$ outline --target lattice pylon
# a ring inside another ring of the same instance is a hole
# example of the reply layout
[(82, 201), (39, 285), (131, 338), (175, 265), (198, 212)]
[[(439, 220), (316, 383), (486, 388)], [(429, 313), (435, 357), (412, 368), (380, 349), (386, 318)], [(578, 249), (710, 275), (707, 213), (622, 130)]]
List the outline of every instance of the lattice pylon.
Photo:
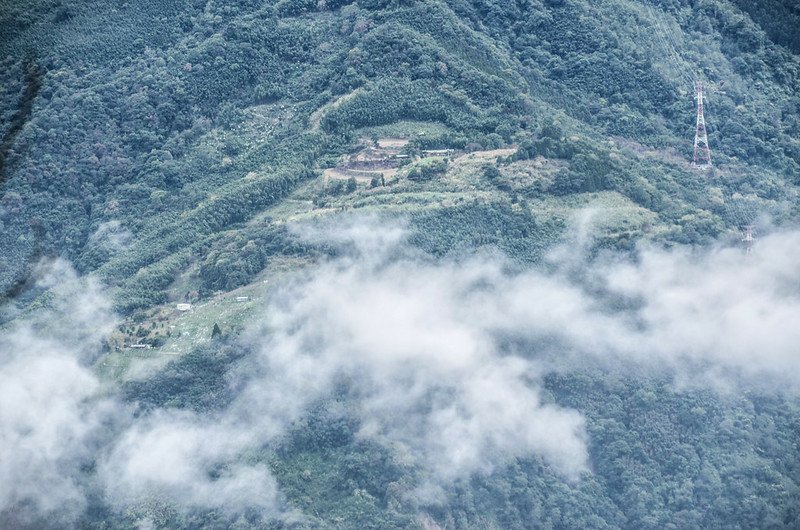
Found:
[(707, 170), (712, 167), (711, 156), (711, 152), (709, 146), (706, 126), (704, 116), (704, 102), (705, 98), (703, 85), (701, 81), (695, 81), (695, 98), (697, 102), (697, 117), (694, 144), (693, 162), (692, 165), (697, 168), (703, 170)]
[(753, 225), (748, 225), (744, 227), (742, 241), (745, 247), (745, 251), (749, 254), (751, 253), (756, 240), (754, 229)]

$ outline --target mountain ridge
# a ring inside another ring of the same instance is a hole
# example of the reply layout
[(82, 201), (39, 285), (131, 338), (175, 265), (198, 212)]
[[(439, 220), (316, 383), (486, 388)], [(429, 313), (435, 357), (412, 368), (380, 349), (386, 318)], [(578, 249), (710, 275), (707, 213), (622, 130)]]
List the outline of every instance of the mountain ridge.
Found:
[[(624, 273), (689, 297), (681, 280), (666, 281), (686, 256), (721, 268), (719, 283), (740, 277), (743, 295), (762, 303), (753, 274), (732, 257), (747, 225), (769, 241), (777, 275), (788, 274), (774, 240), (791, 236), (800, 209), (800, 56), (792, 2), (728, 0), (358, 0), (199, 1), (0, 0), (0, 162), (0, 334), (39, 314), (55, 329), (76, 316), (57, 312), (57, 289), (44, 271), (71, 262), (79, 281), (99, 281), (117, 320), (98, 346), (86, 378), (104, 389), (87, 402), (113, 396), (142, 423), (109, 427), (100, 457), (69, 456), (86, 506), (50, 523), (30, 499), (0, 504), (0, 520), (21, 526), (131, 527), (354, 528), (586, 528), (793, 527), (798, 524), (800, 407), (792, 389), (724, 390), (724, 376), (748, 371), (687, 350), (653, 369), (628, 369), (641, 359), (579, 357), (583, 329), (572, 330), (556, 297), (572, 301), (577, 321), (602, 336), (589, 314), (644, 348), (659, 349), (642, 338), (667, 302), (646, 289), (627, 291), (610, 281)], [(231, 507), (251, 496), (226, 481), (241, 471), (267, 474), (265, 497), (284, 508), (258, 504), (231, 511), (206, 499), (198, 506), (164, 493), (121, 501), (111, 496), (138, 467), (115, 470), (120, 482), (103, 483), (102, 466), (125, 450), (118, 439), (134, 439), (163, 419), (202, 436), (214, 421), (235, 433), (229, 455), (208, 435), (209, 457), (196, 482), (211, 490), (225, 483)], [(466, 364), (399, 356), (390, 348), (364, 354), (374, 335), (335, 321), (355, 337), (350, 344), (322, 324), (348, 314), (388, 334), (393, 319), (436, 344), (465, 343)], [(546, 455), (557, 453), (513, 400), (487, 415), (493, 394), (504, 395), (515, 388), (533, 412), (585, 426), (587, 469), (580, 480), (564, 476)], [(300, 349), (297, 362), (331, 386), (328, 393), (285, 391), (287, 421), (254, 434), (241, 426), (273, 412), (248, 394), (302, 380), (278, 356), (306, 342), (321, 347), (317, 358)], [(454, 478), (444, 492), (429, 468), (460, 461), (448, 450), (475, 433), (438, 439), (418, 423), (470, 416), (490, 469)], [(710, 98), (705, 111), (715, 168), (704, 173), (691, 166), (695, 80), (704, 81)], [(500, 312), (527, 307), (512, 296), (516, 288), (541, 296), (543, 311), (519, 329), (494, 323), (492, 314), (472, 320), (480, 293)], [(362, 310), (364, 282), (409, 313)], [(739, 316), (737, 300), (719, 296), (726, 309), (714, 323)], [(365, 364), (366, 383), (351, 365), (350, 352)], [(514, 432), (528, 435), (521, 446), (542, 451), (519, 452)], [(793, 314), (776, 295), (777, 318)], [(380, 394), (381, 383), (410, 401)], [(646, 276), (655, 262), (670, 274)], [(286, 328), (260, 329), (285, 317)], [(425, 299), (426, 280), (440, 299)], [(236, 417), (243, 402), (257, 412)], [(394, 380), (382, 363), (398, 363)], [(457, 307), (431, 311), (442, 299)], [(553, 318), (553, 329), (535, 327)]]

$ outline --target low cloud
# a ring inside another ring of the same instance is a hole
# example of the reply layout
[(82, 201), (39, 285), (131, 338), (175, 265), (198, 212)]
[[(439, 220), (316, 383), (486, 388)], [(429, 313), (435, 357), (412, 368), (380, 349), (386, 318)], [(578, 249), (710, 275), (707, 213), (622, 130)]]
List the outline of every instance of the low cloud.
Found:
[(544, 267), (524, 270), (498, 256), (480, 255), (457, 260), (433, 260), (407, 245), (404, 225), (375, 219), (338, 219), (339, 225), (295, 227), (297, 237), (338, 247), (335, 257), (301, 272), (275, 292), (258, 320), (239, 339), (253, 350), (231, 392), (236, 395), (224, 410), (202, 413), (163, 408), (130, 417), (123, 405), (109, 397), (89, 367), (114, 320), (107, 299), (92, 281), (78, 279), (63, 263), (44, 276), (41, 285), (54, 287), (50, 310), (3, 333), (0, 347), (0, 399), (13, 405), (0, 411), (0, 476), (9, 477), (0, 488), (0, 517), (56, 513), (65, 521), (76, 520), (88, 494), (79, 468), (99, 455), (96, 478), (109, 503), (121, 508), (157, 499), (180, 509), (211, 508), (234, 514), (251, 507), (269, 516), (297, 518), (281, 499), (278, 486), (264, 463), (253, 455), (280, 442), (293, 423), (344, 384), (360, 426), (357, 436), (388, 446), (400, 459), (422, 471), (418, 493), (431, 502), (456, 479), (491, 471), (516, 457), (537, 456), (568, 480), (575, 480), (590, 467), (583, 416), (542, 398), (542, 376), (552, 371), (569, 371), (590, 362), (635, 372), (657, 370), (683, 385), (777, 387), (788, 393), (800, 389), (800, 326), (800, 232), (781, 232), (762, 238), (752, 255), (736, 248), (670, 249), (642, 246), (632, 256), (609, 254), (589, 259), (580, 244), (555, 250)]
[(269, 513), (278, 514), (277, 485), (264, 464), (248, 465), (239, 462), (242, 450), (259, 443), (253, 430), (232, 425), (224, 418), (217, 424), (210, 418), (202, 418), (195, 414), (175, 411), (158, 411), (152, 415), (133, 424), (122, 434), (101, 466), (101, 476), (110, 499), (114, 505), (132, 505), (152, 499), (170, 502), (185, 510), (195, 508), (217, 508), (233, 514), (249, 508), (258, 508)]
[(112, 220), (100, 224), (93, 234), (89, 237), (89, 245), (95, 247), (99, 247), (110, 253), (127, 249), (133, 238), (133, 234), (128, 230), (117, 220)]
[(611, 336), (606, 338), (610, 345), (635, 358), (652, 357), (680, 371), (687, 361), (744, 376), (754, 383), (763, 377), (788, 384), (796, 391), (800, 382), (800, 357), (797, 347), (800, 342), (800, 270), (797, 266), (800, 255), (800, 232), (784, 232), (762, 237), (755, 252), (745, 255), (741, 249), (719, 247), (701, 251), (650, 249), (641, 250), (637, 263), (607, 264), (597, 272), (612, 291), (642, 303), (635, 314), (638, 326), (630, 334), (629, 344), (617, 345)]
[(266, 314), (261, 354), (274, 381), (265, 385), (287, 384), (286, 393), (302, 396), (308, 380), (316, 381), (315, 395), (326, 392), (337, 377), (350, 381), (362, 422), (361, 435), (402, 449), (444, 481), (479, 471), (485, 472), (514, 456), (539, 454), (567, 476), (575, 477), (587, 467), (583, 421), (579, 414), (540, 400), (538, 381), (540, 370), (534, 358), (500, 348), (488, 298), (502, 296), (494, 288), (506, 275), (503, 264), (491, 259), (475, 259), (460, 263), (434, 261), (417, 254), (403, 243), (402, 231), (393, 226), (386, 230), (375, 221), (336, 227), (336, 234), (313, 232), (307, 237), (349, 242), (351, 252), (317, 268), (313, 273), (282, 293)]
[(701, 249), (681, 248), (668, 249), (642, 244), (632, 257), (610, 253), (588, 262), (582, 255), (555, 253), (550, 264), (555, 268), (552, 273), (528, 272), (508, 279), (497, 290), (503, 293), (495, 312), (499, 326), (523, 335), (552, 337), (560, 355), (570, 353), (584, 359), (590, 357), (603, 361), (622, 361), (634, 366), (670, 371), (677, 381), (689, 384), (708, 384), (714, 381), (723, 387), (772, 385), (793, 393), (800, 389), (800, 358), (796, 347), (800, 338), (800, 270), (795, 266), (800, 256), (800, 231), (776, 232), (761, 239), (753, 253), (747, 254), (741, 248), (720, 245)]
[(108, 303), (97, 284), (89, 280), (80, 280), (64, 262), (56, 261), (40, 270), (39, 287), (51, 289), (51, 301), (48, 307), (13, 325), (0, 335), (0, 477), (0, 521), (12, 521), (25, 527), (41, 517), (68, 526), (80, 515), (86, 502), (85, 485), (81, 479), (80, 467), (91, 461), (103, 427), (113, 420), (116, 408), (103, 395), (100, 383), (88, 365), (100, 349), (100, 343), (115, 324)]
[[(139, 421), (120, 438), (100, 467), (113, 497), (131, 503), (155, 493), (182, 504), (230, 509), (255, 505), (278, 513), (281, 509), (274, 482), (262, 466), (245, 467), (241, 455), (279, 440), (313, 403), (330, 395), (336, 384), (346, 380), (361, 426), (358, 436), (390, 446), (431, 477), (426, 486), (440, 487), (475, 472), (486, 472), (516, 456), (538, 454), (569, 479), (587, 469), (586, 439), (581, 414), (541, 400), (537, 362), (515, 352), (501, 350), (482, 308), (488, 287), (505, 276), (501, 266), (492, 260), (441, 263), (424, 258), (405, 245), (406, 229), (358, 219), (347, 226), (306, 228), (301, 237), (339, 246), (339, 256), (300, 275), (274, 295), (260, 321), (241, 338), (255, 350), (247, 369), (251, 374), (229, 407), (212, 417), (189, 413), (176, 414), (159, 411)], [(208, 469), (223, 469), (224, 475), (211, 477)]]

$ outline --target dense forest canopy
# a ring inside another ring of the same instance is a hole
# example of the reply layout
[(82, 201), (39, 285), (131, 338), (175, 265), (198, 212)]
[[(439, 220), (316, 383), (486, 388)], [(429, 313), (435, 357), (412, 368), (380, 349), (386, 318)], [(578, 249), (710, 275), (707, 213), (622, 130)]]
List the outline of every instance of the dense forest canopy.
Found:
[[(0, 401), (17, 405), (1, 415), (0, 526), (32, 528), (797, 528), (800, 524), (800, 417), (794, 323), (799, 315), (796, 262), (800, 174), (800, 10), (791, 0), (228, 0), (0, 0)], [(696, 81), (703, 81), (712, 170), (692, 167)], [(759, 241), (744, 258), (742, 239), (748, 232)]]

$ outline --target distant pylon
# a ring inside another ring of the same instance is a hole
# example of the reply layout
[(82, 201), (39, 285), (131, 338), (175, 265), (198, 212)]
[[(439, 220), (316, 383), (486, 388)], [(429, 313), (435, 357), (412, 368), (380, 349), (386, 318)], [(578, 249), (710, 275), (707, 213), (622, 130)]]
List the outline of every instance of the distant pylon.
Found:
[(693, 166), (702, 170), (707, 170), (712, 167), (711, 158), (711, 152), (709, 147), (706, 126), (704, 116), (704, 101), (705, 99), (703, 85), (701, 81), (696, 81), (695, 84), (696, 93), (695, 98), (697, 102), (697, 112), (696, 129), (694, 143)]
[(753, 227), (752, 225), (748, 225), (744, 227), (744, 231), (742, 241), (745, 246), (745, 253), (751, 253), (756, 240)]

